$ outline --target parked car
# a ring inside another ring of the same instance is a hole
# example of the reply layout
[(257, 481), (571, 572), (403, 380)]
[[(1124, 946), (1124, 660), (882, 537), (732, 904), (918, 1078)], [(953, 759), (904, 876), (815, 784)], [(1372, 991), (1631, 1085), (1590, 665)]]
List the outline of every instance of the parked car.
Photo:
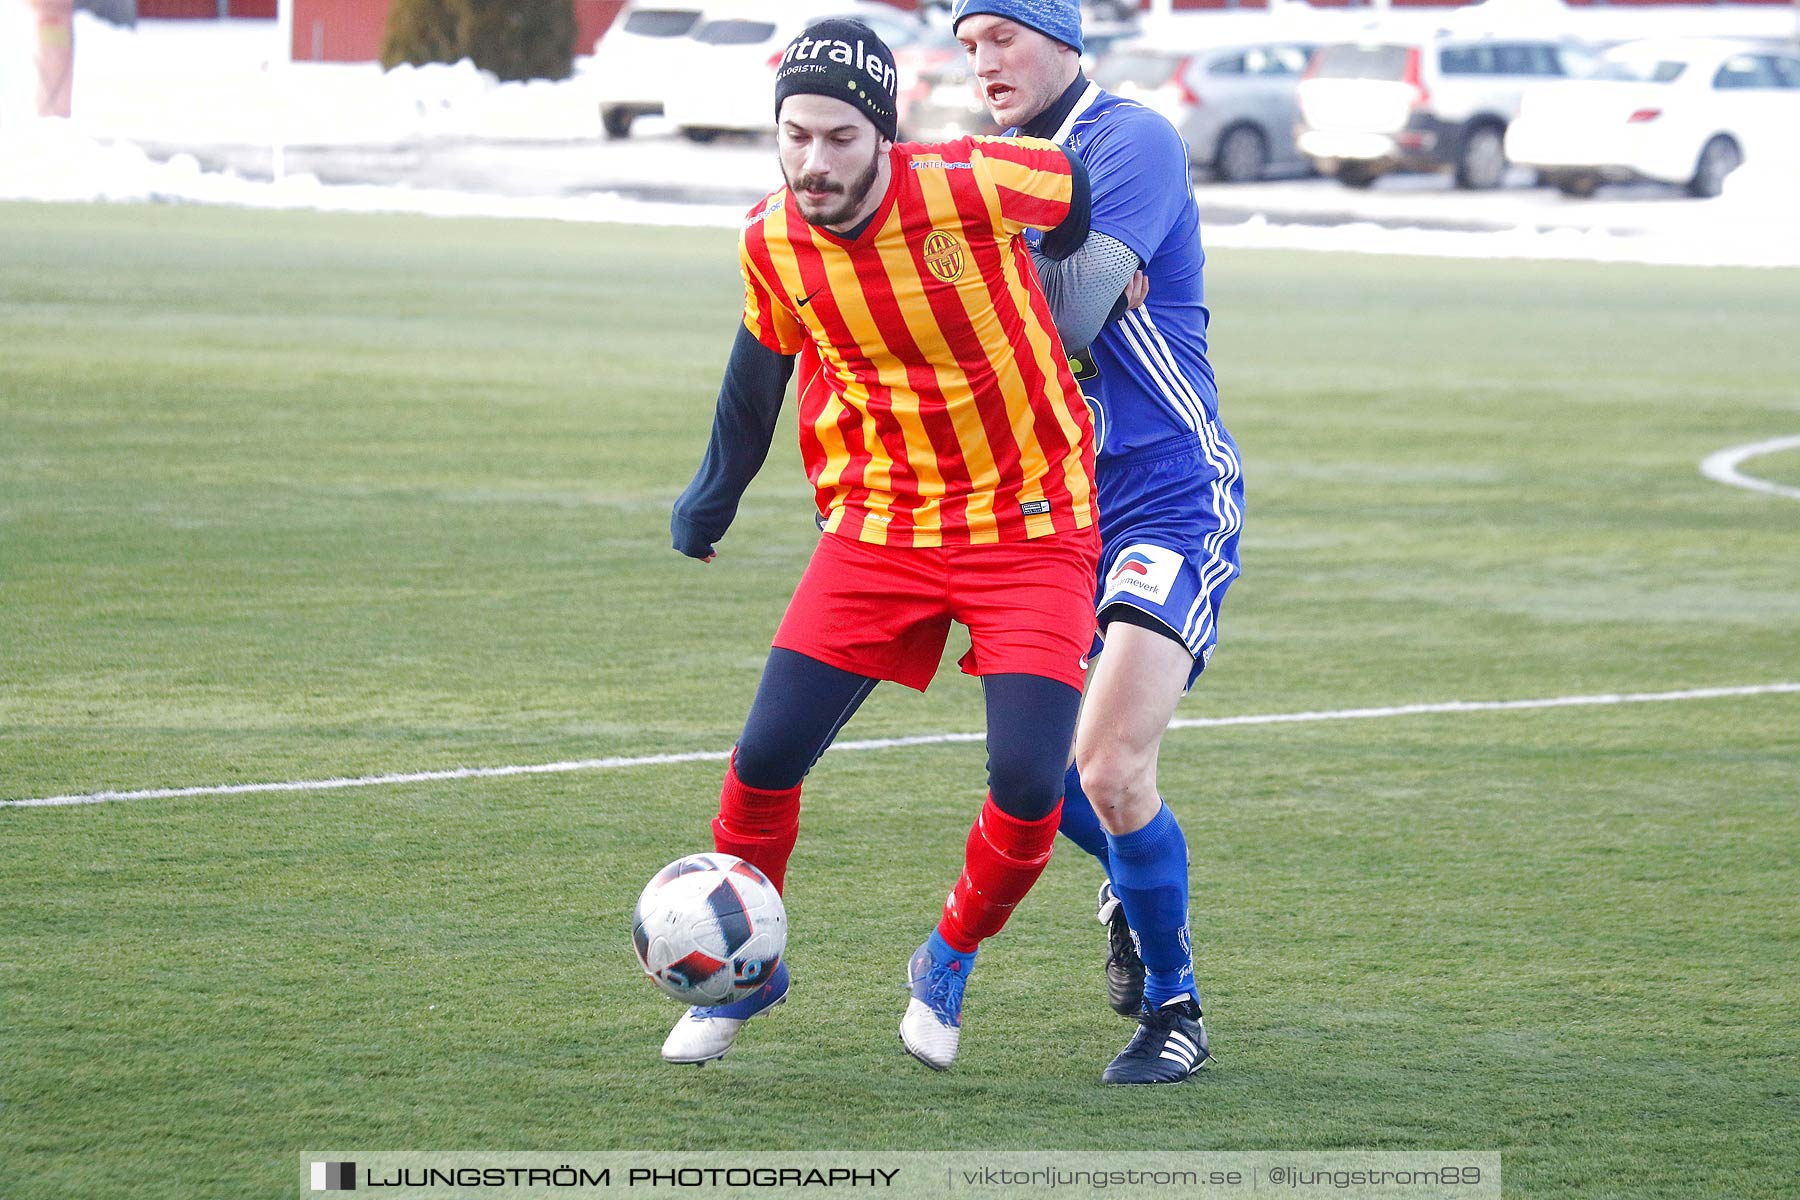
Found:
[(945, 28), (928, 33), (910, 45), (894, 49), (899, 79), (899, 129), (901, 140), (915, 142), (940, 142), (972, 134), (993, 135), (1004, 131), (994, 123), (971, 78), (966, 50)]
[(638, 116), (663, 114), (665, 93), (682, 77), (683, 56), (692, 48), (687, 36), (700, 24), (703, 14), (699, 4), (633, 4), (629, 5), (602, 38), (585, 70), (593, 77), (604, 132), (608, 138), (626, 138)]
[(1190, 52), (1175, 50), (1145, 38), (1117, 44), (1099, 59), (1092, 78), (1103, 88), (1151, 107), (1170, 119), (1186, 140), (1191, 164), (1231, 183), (1259, 179), (1272, 170), (1306, 168), (1310, 164), (1296, 149), (1293, 133), (1297, 115), (1296, 89), (1315, 47), (1299, 42), (1272, 42), (1218, 47)]
[(831, 17), (851, 17), (866, 23), (895, 51), (927, 35), (929, 28), (918, 16), (872, 0), (841, 0), (826, 4), (815, 1), (780, 4), (742, 2), (731, 6), (707, 4), (705, 18), (690, 35), (679, 86), (670, 92), (663, 111), (681, 134), (695, 141), (709, 141), (722, 133), (765, 133), (774, 129), (773, 78), (784, 48), (812, 22)]
[(1602, 183), (1647, 180), (1683, 186), (1694, 197), (1717, 196), (1730, 172), (1751, 159), (1792, 170), (1800, 166), (1800, 50), (1750, 42), (1694, 38), (1627, 42), (1605, 53), (1593, 75), (1530, 96), (1507, 134), (1507, 151), (1515, 161), (1537, 167), (1541, 178), (1571, 196), (1590, 196)]
[(1508, 168), (1503, 139), (1527, 91), (1578, 72), (1573, 63), (1593, 56), (1583, 48), (1550, 40), (1495, 38), (1444, 38), (1405, 42), (1348, 43), (1319, 49), (1298, 87), (1300, 119), (1296, 143), (1320, 171), (1354, 187), (1367, 187), (1384, 174), (1399, 171), (1452, 171), (1459, 188), (1485, 189), (1500, 186)]
[[(970, 74), (968, 55), (947, 24), (949, 0), (927, 6), (929, 21), (939, 21), (938, 7), (945, 10), (945, 21), (930, 25), (909, 44), (893, 47), (900, 78), (899, 119), (902, 140), (921, 142), (948, 140), (968, 135), (998, 135), (1005, 129), (993, 121)], [(1084, 5), (1084, 65), (1101, 56), (1105, 48), (1133, 30), (1117, 14), (1130, 12), (1129, 0), (1118, 0), (1117, 4)]]

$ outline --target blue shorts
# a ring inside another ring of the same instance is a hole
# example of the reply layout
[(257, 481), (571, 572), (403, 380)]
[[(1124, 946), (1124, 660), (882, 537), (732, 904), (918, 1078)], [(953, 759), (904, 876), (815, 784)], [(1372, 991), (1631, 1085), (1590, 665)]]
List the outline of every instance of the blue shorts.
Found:
[(1241, 466), (1235, 444), (1222, 426), (1209, 421), (1198, 440), (1188, 436), (1151, 446), (1122, 459), (1102, 463), (1097, 473), (1102, 546), (1096, 600), (1102, 628), (1092, 653), (1099, 653), (1110, 611), (1124, 605), (1147, 616), (1190, 650), (1196, 661), (1187, 681), (1189, 688), (1205, 668), (1217, 643), (1219, 613), (1228, 585), (1240, 574), (1239, 545), (1244, 496)]

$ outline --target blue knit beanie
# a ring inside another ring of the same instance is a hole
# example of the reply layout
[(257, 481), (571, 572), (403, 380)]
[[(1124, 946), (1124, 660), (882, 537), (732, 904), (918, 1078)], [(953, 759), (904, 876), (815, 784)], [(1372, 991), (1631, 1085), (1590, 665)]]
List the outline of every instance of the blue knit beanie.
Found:
[(1071, 0), (957, 0), (952, 15), (953, 30), (965, 17), (981, 14), (996, 15), (1034, 29), (1080, 52), (1083, 47), (1079, 4)]

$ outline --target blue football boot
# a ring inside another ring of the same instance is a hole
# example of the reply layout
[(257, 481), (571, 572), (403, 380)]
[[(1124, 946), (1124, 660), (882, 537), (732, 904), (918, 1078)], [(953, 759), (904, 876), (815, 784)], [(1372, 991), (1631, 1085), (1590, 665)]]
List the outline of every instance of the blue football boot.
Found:
[(954, 1062), (959, 1046), (962, 1002), (967, 979), (973, 966), (974, 954), (956, 954), (935, 935), (917, 950), (910, 961), (908, 974), (911, 996), (899, 1030), (902, 1043), (911, 1055), (934, 1070), (944, 1071)]

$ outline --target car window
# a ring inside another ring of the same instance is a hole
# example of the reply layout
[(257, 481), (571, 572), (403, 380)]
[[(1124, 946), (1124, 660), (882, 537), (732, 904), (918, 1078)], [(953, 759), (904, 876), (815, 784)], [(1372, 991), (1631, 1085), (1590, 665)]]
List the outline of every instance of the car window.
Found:
[(1400, 45), (1368, 45), (1347, 44), (1325, 47), (1319, 51), (1313, 66), (1313, 77), (1321, 78), (1374, 79), (1399, 81), (1405, 77), (1408, 59), (1408, 47)]
[(1561, 76), (1567, 74), (1559, 47), (1548, 45), (1538, 45), (1531, 48), (1534, 69), (1531, 73), (1544, 76)]
[(1773, 59), (1774, 70), (1783, 87), (1788, 88), (1800, 89), (1800, 58), (1791, 58), (1778, 56)]
[(1656, 83), (1672, 83), (1684, 73), (1688, 64), (1680, 61), (1632, 54), (1610, 55), (1603, 59), (1594, 72), (1592, 78), (1605, 80)]
[(1264, 76), (1282, 76), (1297, 75), (1303, 72), (1307, 57), (1292, 46), (1266, 46), (1254, 48), (1246, 52), (1243, 58), (1246, 73)]
[(1751, 55), (1739, 55), (1725, 61), (1714, 76), (1713, 85), (1714, 89), (1772, 88), (1780, 86), (1771, 60), (1765, 56)]
[(1471, 75), (1496, 73), (1494, 46), (1474, 46), (1448, 47), (1441, 50), (1439, 56), (1439, 71), (1445, 75)]
[(658, 38), (672, 38), (685, 36), (699, 23), (702, 14), (697, 10), (669, 9), (639, 9), (629, 13), (622, 27), (625, 32), (640, 36)]
[(1315, 48), (1309, 45), (1286, 45), (1271, 48), (1271, 62), (1274, 69), (1270, 72), (1297, 76), (1304, 72)]
[(715, 45), (753, 45), (766, 41), (776, 33), (775, 23), (736, 19), (719, 19), (706, 22), (700, 26), (693, 36), (700, 43)]
[(1233, 54), (1213, 61), (1208, 65), (1207, 73), (1213, 75), (1223, 75), (1236, 76), (1246, 74), (1248, 67), (1246, 54)]
[(1147, 88), (1161, 87), (1171, 79), (1182, 60), (1178, 57), (1153, 51), (1116, 51), (1102, 57), (1094, 73), (1094, 81), (1102, 88), (1113, 91), (1126, 84)]
[(1584, 46), (1564, 45), (1550, 51), (1556, 62), (1556, 69), (1551, 74), (1583, 78), (1594, 76), (1601, 69), (1604, 59), (1592, 49)]
[(1507, 75), (1534, 75), (1544, 73), (1540, 69), (1535, 46), (1525, 45), (1503, 45), (1494, 46), (1494, 68), (1497, 73)]

